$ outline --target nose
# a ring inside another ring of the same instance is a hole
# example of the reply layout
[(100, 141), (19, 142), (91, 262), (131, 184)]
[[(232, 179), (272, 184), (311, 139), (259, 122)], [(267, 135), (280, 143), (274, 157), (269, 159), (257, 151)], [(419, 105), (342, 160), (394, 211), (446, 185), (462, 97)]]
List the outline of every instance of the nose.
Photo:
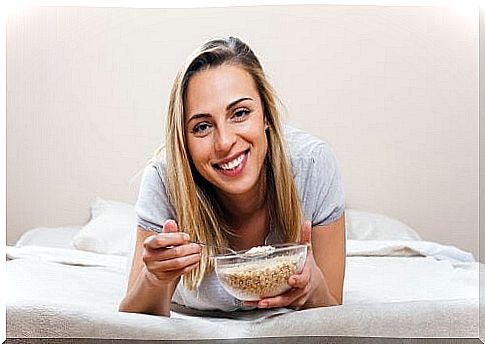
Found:
[(216, 133), (215, 139), (214, 146), (216, 153), (224, 155), (224, 153), (228, 153), (236, 142), (236, 137), (235, 133), (231, 127), (226, 125), (221, 125), (223, 126), (218, 126)]

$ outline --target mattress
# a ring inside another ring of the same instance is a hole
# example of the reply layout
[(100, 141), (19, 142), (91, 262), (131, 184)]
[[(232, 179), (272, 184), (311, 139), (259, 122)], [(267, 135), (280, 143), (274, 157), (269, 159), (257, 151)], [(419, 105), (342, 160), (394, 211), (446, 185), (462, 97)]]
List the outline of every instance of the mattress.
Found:
[(455, 248), (431, 242), (368, 241), (364, 242), (348, 240), (343, 305), (303, 310), (278, 309), (231, 312), (203, 312), (181, 307), (172, 309), (171, 317), (118, 312), (118, 305), (125, 291), (128, 257), (88, 252), (68, 247), (50, 247), (39, 245), (7, 246), (7, 284), (6, 295), (7, 323), (7, 338), (92, 338), (166, 340), (220, 339), (310, 336), (341, 337), (444, 338), (477, 338), (479, 327), (479, 264)]

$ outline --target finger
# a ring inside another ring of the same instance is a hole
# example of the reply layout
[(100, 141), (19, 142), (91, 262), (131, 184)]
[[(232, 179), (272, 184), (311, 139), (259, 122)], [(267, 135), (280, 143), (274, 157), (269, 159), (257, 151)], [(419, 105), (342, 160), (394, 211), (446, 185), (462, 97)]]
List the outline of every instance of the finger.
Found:
[(150, 271), (158, 280), (163, 281), (173, 281), (178, 278), (181, 274), (181, 271), (179, 270), (172, 271), (166, 272), (161, 272), (153, 270), (151, 271)]
[(200, 254), (196, 253), (198, 254), (194, 254), (169, 260), (159, 261), (152, 262), (152, 269), (155, 269), (163, 271), (168, 271), (181, 270), (191, 265), (200, 261)]
[(253, 307), (257, 307), (259, 302), (260, 301), (244, 301), (243, 304), (244, 306)]
[(199, 262), (197, 262), (195, 263), (190, 265), (186, 267), (182, 270), (182, 274), (185, 274), (191, 271), (196, 268), (199, 264)]
[(309, 245), (308, 249), (311, 250), (311, 234), (312, 226), (311, 221), (307, 220), (305, 220), (302, 227), (301, 234), (301, 242)]
[(175, 246), (167, 248), (149, 249), (145, 251), (144, 258), (144, 262), (153, 261), (160, 261), (178, 258), (179, 257), (186, 256), (194, 254), (200, 254), (202, 249), (200, 245), (193, 243), (186, 244)]
[(155, 235), (153, 235), (145, 239), (143, 244), (146, 249), (155, 249), (167, 247), (169, 246), (180, 245), (187, 243), (189, 236), (185, 233), (178, 232), (174, 233), (162, 233)]
[(291, 290), (283, 294), (270, 298), (266, 298), (259, 301), (257, 306), (261, 308), (266, 308), (285, 307), (293, 303), (297, 299), (301, 297), (305, 293), (306, 289), (291, 289)]
[(174, 220), (170, 219), (168, 220), (166, 220), (162, 228), (164, 233), (177, 232), (178, 232), (178, 228), (177, 224)]
[(293, 308), (296, 310), (298, 310), (302, 308), (305, 305), (308, 298), (308, 296), (306, 293), (291, 303), (288, 307)]
[(199, 262), (196, 263), (192, 264), (182, 269), (177, 270), (165, 271), (155, 271), (151, 274), (155, 276), (156, 276), (157, 279), (161, 281), (172, 281), (179, 277), (180, 276), (188, 273), (194, 269), (199, 265)]
[(310, 282), (311, 278), (311, 272), (312, 256), (313, 255), (309, 254), (304, 264), (301, 272), (293, 275), (288, 278), (288, 284), (292, 287), (298, 288), (302, 288), (304, 287)]
[(305, 265), (302, 272), (299, 274), (293, 275), (288, 279), (288, 283), (291, 287), (296, 288), (300, 288), (298, 289), (304, 288), (309, 284), (311, 276), (310, 271), (309, 265)]

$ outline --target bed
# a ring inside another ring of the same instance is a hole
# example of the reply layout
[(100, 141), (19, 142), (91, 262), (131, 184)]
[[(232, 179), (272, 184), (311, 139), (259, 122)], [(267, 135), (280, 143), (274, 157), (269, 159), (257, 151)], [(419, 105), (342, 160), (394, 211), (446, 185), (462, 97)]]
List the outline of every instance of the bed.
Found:
[(27, 231), (14, 246), (7, 246), (6, 274), (7, 278), (6, 299), (7, 322), (6, 333), (8, 338), (93, 338), (158, 340), (253, 339), (326, 337), (339, 338), (381, 337), (386, 338), (477, 338), (479, 329), (479, 264), (471, 254), (455, 247), (421, 239), (415, 231), (401, 222), (382, 215), (347, 209), (347, 256), (343, 306), (301, 310), (277, 309), (227, 313), (215, 312), (203, 312), (175, 306), (169, 318), (151, 315), (118, 312), (118, 303), (124, 295), (128, 270), (130, 265), (135, 221), (134, 211), (132, 205), (97, 198), (91, 206), (91, 219), (86, 224), (52, 228), (37, 228)]

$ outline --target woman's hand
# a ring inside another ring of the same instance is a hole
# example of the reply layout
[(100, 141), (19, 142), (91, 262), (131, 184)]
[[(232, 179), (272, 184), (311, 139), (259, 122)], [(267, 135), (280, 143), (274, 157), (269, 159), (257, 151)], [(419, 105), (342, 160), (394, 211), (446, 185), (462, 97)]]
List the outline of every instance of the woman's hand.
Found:
[(299, 309), (304, 307), (321, 306), (313, 300), (317, 299), (321, 299), (322, 292), (326, 292), (322, 288), (327, 290), (325, 280), (321, 271), (318, 267), (313, 256), (311, 242), (311, 231), (312, 229), (310, 221), (305, 221), (302, 230), (302, 242), (308, 245), (307, 257), (303, 268), (300, 274), (295, 274), (288, 279), (288, 284), (292, 287), (289, 291), (277, 296), (263, 299), (259, 301), (248, 301), (243, 303), (248, 306), (255, 306), (259, 308), (285, 307)]
[(168, 220), (164, 223), (163, 232), (149, 237), (143, 243), (144, 248), (142, 256), (143, 261), (146, 267), (145, 272), (149, 280), (158, 285), (168, 285), (175, 282), (180, 276), (192, 270), (198, 265), (200, 258), (201, 247), (197, 244), (189, 242), (189, 235), (178, 231), (177, 224), (172, 220)]

